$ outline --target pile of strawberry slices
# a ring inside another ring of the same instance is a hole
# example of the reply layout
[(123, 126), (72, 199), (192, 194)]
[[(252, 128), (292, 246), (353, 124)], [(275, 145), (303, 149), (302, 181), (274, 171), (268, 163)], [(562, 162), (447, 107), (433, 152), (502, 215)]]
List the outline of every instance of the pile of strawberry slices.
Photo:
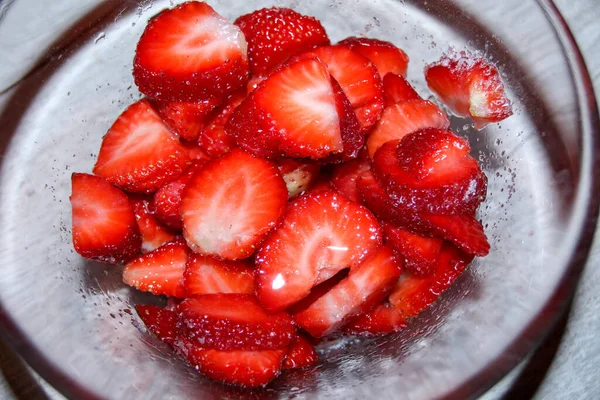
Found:
[[(230, 384), (248, 387), (264, 386), (286, 369), (312, 367), (319, 361), (312, 344), (330, 334), (375, 335), (398, 332), (448, 288), (476, 256), (485, 256), (491, 248), (475, 213), (486, 196), (487, 178), (471, 155), (468, 141), (450, 132), (448, 117), (436, 104), (421, 97), (405, 79), (409, 59), (401, 49), (386, 41), (352, 37), (332, 45), (322, 24), (316, 19), (285, 8), (262, 9), (240, 17), (232, 24), (203, 2), (188, 2), (152, 17), (139, 41), (133, 64), (133, 77), (144, 98), (127, 107), (105, 135), (92, 174), (76, 173), (72, 176), (73, 245), (81, 256), (108, 264), (125, 264), (122, 281), (138, 290), (170, 298), (169, 306), (137, 305), (137, 312), (151, 333), (172, 346), (179, 355), (207, 377)], [(467, 52), (455, 52), (426, 68), (425, 75), (432, 92), (456, 114), (472, 118), (478, 128), (510, 116), (512, 110), (497, 69), (484, 59)]]

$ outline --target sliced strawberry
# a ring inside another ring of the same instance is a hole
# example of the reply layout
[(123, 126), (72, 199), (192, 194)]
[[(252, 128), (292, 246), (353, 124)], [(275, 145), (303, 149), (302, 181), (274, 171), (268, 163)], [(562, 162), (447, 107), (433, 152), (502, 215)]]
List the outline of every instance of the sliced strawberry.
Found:
[(381, 244), (381, 229), (375, 217), (363, 206), (347, 200), (342, 196), (332, 191), (310, 192), (295, 200), (290, 206), (280, 226), (268, 236), (256, 256), (256, 272), (257, 296), (265, 308), (272, 312), (286, 309), (308, 295), (312, 287), (332, 277), (341, 270), (358, 265)]
[(154, 193), (153, 200), (153, 204), (156, 218), (162, 223), (174, 230), (181, 230), (182, 226), (181, 217), (179, 211), (181, 203), (183, 191), (186, 186), (194, 174), (201, 169), (206, 162), (205, 160), (194, 160), (177, 179), (164, 185)]
[(308, 295), (286, 310), (292, 315), (298, 314), (310, 307), (314, 303), (328, 292), (349, 275), (350, 269), (346, 268), (340, 271), (333, 276), (313, 287)]
[(163, 11), (150, 20), (137, 45), (133, 69), (134, 78), (140, 92), (150, 97), (165, 101), (200, 101), (212, 96), (221, 98), (246, 84), (248, 76), (247, 44), (240, 29), (215, 12), (207, 3), (193, 1), (184, 3), (172, 9)]
[(118, 264), (126, 262), (140, 253), (142, 240), (135, 218), (134, 212), (126, 194), (103, 179), (92, 175), (80, 173), (74, 173), (71, 178), (72, 184), (72, 192), (70, 198), (72, 209), (72, 232), (74, 249), (82, 256), (97, 261), (110, 264)]
[(93, 172), (126, 191), (140, 193), (151, 193), (168, 181), (178, 176), (183, 170), (189, 160), (188, 152), (173, 135), (158, 115), (152, 108), (147, 100), (140, 100), (127, 108), (117, 119), (103, 139), (101, 148)]
[(377, 39), (350, 37), (339, 43), (345, 45), (357, 52), (370, 59), (376, 66), (381, 77), (389, 73), (393, 73), (399, 75), (406, 76), (409, 59), (405, 52), (391, 43), (383, 41)]
[(227, 293), (235, 293), (250, 294), (254, 293), (254, 271), (250, 263), (242, 261), (225, 261), (216, 259), (212, 257), (196, 254), (192, 254), (188, 260), (184, 276), (184, 282), (188, 296), (200, 294)]
[(320, 167), (318, 164), (302, 162), (302, 161), (291, 159), (281, 159), (276, 162), (286, 184), (289, 199), (294, 198), (309, 189), (319, 176)]
[(230, 151), (235, 145), (235, 141), (233, 137), (228, 136), (225, 132), (225, 126), (231, 114), (240, 103), (244, 100), (246, 96), (244, 90), (239, 90), (232, 94), (226, 101), (223, 106), (215, 110), (201, 130), (199, 140), (199, 144), (209, 156), (216, 158), (221, 156)]
[(267, 78), (267, 75), (253, 75), (248, 82), (246, 90), (246, 93), (249, 94), (257, 88), (259, 84)]
[(402, 139), (387, 142), (377, 150), (373, 162), (373, 172), (388, 194), (399, 203), (406, 205), (415, 212), (429, 212), (439, 214), (455, 214), (472, 213), (485, 198), (487, 187), (487, 179), (476, 160), (469, 156), (470, 148), (468, 141), (455, 135), (451, 132), (437, 129), (426, 129), (409, 134)]
[(357, 180), (362, 173), (371, 169), (370, 161), (367, 155), (366, 151), (362, 151), (358, 158), (349, 162), (335, 166), (331, 180), (331, 184), (334, 188), (348, 199), (352, 201), (361, 202), (359, 190), (357, 184)]
[(425, 232), (449, 241), (453, 243), (467, 254), (484, 257), (489, 253), (490, 245), (484, 232), (483, 227), (472, 215), (444, 215), (426, 214), (421, 216), (422, 222), (421, 230)]
[(239, 17), (235, 22), (244, 34), (248, 44), (248, 56), (252, 75), (259, 75), (268, 73), (291, 56), (295, 55), (319, 46), (329, 45), (329, 40), (325, 30), (319, 21), (313, 17), (303, 15), (291, 9), (285, 8), (264, 8)]
[(289, 315), (284, 312), (271, 315), (264, 310), (253, 295), (243, 294), (220, 294), (199, 295), (187, 298), (179, 306), (179, 320), (178, 327), (180, 334), (205, 348), (214, 348), (218, 350), (259, 350), (284, 348), (289, 344), (295, 335), (295, 328)]
[(155, 295), (163, 295), (184, 298), (186, 294), (183, 279), (187, 259), (190, 252), (185, 243), (181, 238), (179, 238), (166, 244), (127, 263), (123, 271), (123, 282), (140, 290), (149, 292)]
[(407, 271), (401, 276), (389, 297), (390, 302), (402, 317), (407, 318), (415, 317), (421, 312), (428, 308), (462, 273), (468, 264), (472, 261), (473, 257), (467, 255), (459, 250), (451, 244), (446, 243), (443, 247), (438, 265), (435, 271), (432, 275), (424, 277), (418, 277)]
[(425, 77), (429, 87), (434, 93), (454, 114), (464, 117), (470, 117), (474, 120), (476, 129), (481, 129), (490, 123), (498, 122), (512, 115), (511, 103), (507, 96), (499, 73), (496, 67), (479, 55), (475, 55), (467, 51), (462, 51), (444, 55), (439, 61), (425, 67)]
[(419, 100), (409, 100), (386, 107), (379, 122), (367, 139), (367, 146), (370, 158), (373, 158), (376, 151), (382, 145), (388, 141), (400, 139), (411, 133), (422, 129), (431, 128), (448, 129), (450, 125), (448, 118), (435, 104), (429, 101), (417, 99)]
[(142, 241), (141, 250), (143, 253), (152, 251), (175, 238), (175, 234), (158, 222), (154, 215), (154, 208), (151, 198), (141, 197), (143, 196), (130, 196), (130, 201), (134, 212), (137, 225), (142, 236)]
[(380, 118), (384, 107), (382, 81), (374, 64), (367, 58), (343, 45), (320, 47), (310, 52), (317, 56), (327, 64), (330, 73), (340, 85), (352, 106), (364, 133), (368, 132)]
[(213, 109), (219, 105), (219, 101), (211, 97), (210, 99), (194, 102), (175, 101), (157, 102), (154, 105), (158, 113), (169, 128), (180, 138), (189, 141), (196, 141), (205, 122), (207, 117)]
[(153, 305), (136, 305), (135, 308), (140, 318), (150, 332), (161, 340), (167, 343), (171, 343), (175, 340), (176, 332), (177, 314), (173, 311)]
[(391, 248), (384, 246), (371, 257), (358, 266), (351, 270), (347, 278), (343, 280), (305, 310), (294, 316), (294, 322), (315, 337), (321, 337), (334, 332), (347, 321), (354, 316), (368, 311), (384, 299), (397, 280), (401, 273), (401, 264), (396, 258)]
[(400, 259), (404, 261), (404, 265), (407, 270), (416, 275), (421, 276), (430, 275), (437, 267), (443, 243), (443, 239), (427, 237), (416, 234), (404, 229), (398, 228), (388, 224), (383, 225), (384, 238), (387, 244), (392, 247)]
[(303, 336), (297, 335), (292, 341), (287, 351), (286, 357), (283, 362), (283, 369), (300, 369), (315, 366), (318, 362), (318, 355), (311, 343)]
[(240, 350), (222, 351), (214, 349), (205, 349), (186, 339), (177, 337), (174, 344), (176, 351), (183, 357), (197, 370), (209, 378), (229, 384), (249, 388), (265, 386), (280, 374), (282, 363), (286, 354), (286, 350), (262, 350), (258, 351)]
[[(292, 59), (263, 81), (240, 105), (232, 114), (225, 128), (226, 133), (235, 138), (238, 145), (251, 153), (264, 157), (291, 157), (321, 159), (331, 155), (343, 154), (346, 159), (356, 155), (345, 145), (344, 137), (352, 137), (351, 143), (362, 140), (362, 135), (350, 129), (359, 124), (342, 90), (334, 87), (326, 65), (319, 58), (305, 57)], [(345, 108), (344, 99), (351, 111), (339, 113)], [(348, 122), (346, 118), (355, 117)]]
[(194, 175), (184, 190), (180, 208), (184, 235), (191, 248), (196, 252), (208, 255), (214, 255), (224, 259), (238, 259), (250, 256), (266, 235), (276, 224), (286, 208), (288, 195), (286, 185), (275, 164), (269, 161), (255, 157), (239, 149), (234, 149), (230, 152), (218, 159), (209, 162)]
[(391, 73), (387, 73), (383, 78), (383, 92), (385, 107), (388, 107), (398, 103), (410, 100), (418, 100), (422, 98), (419, 95), (406, 79), (404, 76)]
[(388, 303), (383, 303), (367, 313), (361, 314), (345, 325), (343, 331), (350, 334), (364, 336), (382, 335), (400, 331), (406, 328), (406, 319), (392, 306)]

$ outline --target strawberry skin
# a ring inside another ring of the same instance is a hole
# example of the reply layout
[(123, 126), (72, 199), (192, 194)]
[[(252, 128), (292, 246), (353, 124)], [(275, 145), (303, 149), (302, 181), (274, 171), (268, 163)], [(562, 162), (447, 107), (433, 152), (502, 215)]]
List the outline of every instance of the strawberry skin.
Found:
[(316, 180), (319, 175), (320, 165), (312, 163), (308, 163), (293, 159), (280, 159), (276, 162), (284, 180), (288, 191), (288, 198), (291, 199), (296, 197), (310, 188)]
[(192, 296), (180, 303), (178, 308), (179, 316), (178, 329), (180, 334), (203, 348), (213, 348), (219, 350), (260, 350), (285, 348), (291, 341), (295, 335), (295, 328), (289, 315), (284, 312), (269, 314), (264, 310), (253, 295), (244, 294), (219, 293)]
[(401, 102), (385, 108), (382, 116), (379, 122), (367, 139), (367, 145), (369, 156), (373, 159), (376, 150), (388, 141), (401, 139), (405, 136), (416, 131), (428, 128), (449, 129), (450, 123), (446, 115), (432, 102), (418, 99)]
[(130, 201), (134, 212), (137, 225), (142, 236), (142, 244), (141, 249), (144, 253), (152, 251), (166, 243), (173, 240), (176, 236), (171, 231), (161, 225), (155, 218), (153, 206), (151, 198), (141, 197), (143, 196), (130, 196)]
[(153, 305), (136, 305), (135, 308), (140, 318), (150, 332), (160, 339), (162, 341), (171, 344), (175, 340), (176, 332), (177, 314), (173, 311)]
[(300, 369), (315, 366), (318, 362), (318, 355), (311, 343), (303, 336), (297, 335), (292, 341), (289, 347), (283, 363), (283, 369)]
[(406, 328), (406, 320), (390, 303), (385, 303), (378, 306), (369, 312), (359, 315), (346, 324), (343, 330), (346, 333), (361, 336), (368, 336), (383, 335), (400, 331)]
[(405, 52), (391, 43), (377, 39), (350, 37), (339, 43), (344, 45), (366, 57), (371, 60), (376, 67), (381, 77), (384, 77), (387, 73), (392, 73), (403, 76), (406, 76), (409, 59)]
[(254, 293), (254, 271), (252, 267), (249, 263), (242, 261), (226, 261), (207, 256), (192, 253), (187, 262), (184, 277), (184, 283), (188, 296), (200, 294), (229, 293), (235, 293), (250, 294)]
[(280, 64), (290, 57), (319, 46), (324, 46), (330, 43), (324, 28), (318, 20), (313, 17), (303, 15), (291, 9), (274, 7), (257, 10), (240, 17), (234, 22), (243, 32), (248, 43), (248, 56), (252, 75), (262, 75), (267, 74)]
[(126, 262), (140, 253), (142, 242), (133, 209), (126, 194), (103, 179), (92, 175), (80, 173), (74, 173), (71, 178), (72, 186), (72, 192), (70, 198), (72, 209), (72, 232), (74, 249), (82, 256), (97, 261), (110, 264), (118, 264)]
[(383, 227), (385, 242), (394, 249), (399, 258), (403, 260), (405, 268), (412, 273), (419, 276), (423, 276), (431, 274), (435, 269), (438, 264), (443, 243), (443, 239), (422, 236), (401, 228), (397, 228), (386, 223)]
[(231, 150), (235, 145), (235, 141), (233, 137), (228, 136), (225, 132), (225, 126), (231, 114), (235, 109), (246, 97), (245, 91), (239, 89), (229, 97), (224, 104), (213, 113), (201, 130), (198, 143), (205, 152), (212, 158), (218, 158)]
[(294, 315), (294, 322), (315, 337), (321, 337), (333, 333), (348, 320), (354, 316), (367, 311), (383, 300), (398, 279), (402, 271), (401, 264), (396, 258), (391, 248), (384, 246), (377, 251), (374, 255), (350, 271), (348, 276), (312, 304), (306, 310)]
[(94, 174), (104, 178), (110, 182), (128, 192), (141, 193), (152, 193), (165, 183), (180, 175), (189, 160), (188, 152), (173, 135), (150, 105), (147, 100), (140, 100), (127, 108), (117, 119), (103, 139), (98, 158), (93, 170)]
[(212, 110), (219, 105), (218, 100), (212, 98), (207, 100), (192, 102), (173, 101), (171, 102), (156, 102), (154, 105), (158, 113), (169, 128), (180, 138), (189, 141), (196, 141), (204, 124), (206, 119)]
[(166, 244), (127, 263), (123, 271), (123, 282), (139, 290), (149, 292), (155, 295), (163, 295), (181, 298), (185, 298), (186, 294), (183, 280), (186, 263), (189, 254), (189, 250), (182, 239), (179, 238)]
[(387, 73), (383, 78), (383, 92), (385, 104), (385, 108), (398, 103), (410, 100), (419, 100), (421, 98), (404, 76), (391, 73)]
[(331, 184), (333, 188), (343, 195), (349, 200), (357, 202), (361, 202), (357, 181), (361, 174), (371, 169), (371, 164), (366, 152), (367, 151), (362, 151), (358, 158), (349, 162), (337, 165), (334, 168), (331, 180)]
[(183, 225), (183, 233), (189, 245), (195, 252), (231, 260), (245, 258), (251, 255), (269, 231), (274, 227), (286, 208), (288, 194), (286, 185), (275, 164), (269, 161), (255, 157), (239, 149), (234, 149), (222, 157), (209, 162), (195, 174), (184, 189), (180, 209)]
[(476, 56), (466, 50), (445, 55), (438, 61), (425, 67), (425, 77), (429, 87), (434, 93), (454, 114), (464, 117), (471, 117), (475, 123), (475, 129), (481, 129), (490, 123), (498, 122), (512, 115), (511, 103), (506, 94), (497, 68), (480, 56)]
[(256, 295), (265, 308), (271, 312), (283, 310), (296, 303), (309, 294), (312, 287), (327, 280), (343, 269), (352, 267), (359, 264), (381, 245), (381, 229), (375, 217), (363, 206), (347, 200), (342, 196), (332, 191), (310, 192), (293, 201), (279, 227), (268, 236), (256, 255)]
[(243, 35), (237, 26), (230, 23), (204, 2), (190, 1), (169, 10), (165, 10), (151, 19), (138, 43), (134, 60), (133, 73), (136, 85), (143, 94), (164, 101), (200, 101), (210, 97), (222, 98), (246, 84), (248, 77), (247, 45)]

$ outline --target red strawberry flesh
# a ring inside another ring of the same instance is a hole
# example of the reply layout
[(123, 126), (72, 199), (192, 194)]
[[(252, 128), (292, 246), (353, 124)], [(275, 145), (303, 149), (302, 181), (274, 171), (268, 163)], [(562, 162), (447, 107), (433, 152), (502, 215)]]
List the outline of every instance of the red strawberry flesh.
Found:
[(200, 294), (229, 293), (235, 293), (250, 294), (254, 293), (254, 273), (253, 269), (249, 263), (244, 261), (226, 261), (207, 256), (196, 254), (192, 254), (188, 260), (184, 276), (184, 283), (188, 296)]
[(167, 309), (152, 305), (136, 305), (135, 308), (139, 316), (149, 331), (161, 340), (167, 343), (173, 343), (176, 336), (176, 330), (177, 316), (175, 312)]

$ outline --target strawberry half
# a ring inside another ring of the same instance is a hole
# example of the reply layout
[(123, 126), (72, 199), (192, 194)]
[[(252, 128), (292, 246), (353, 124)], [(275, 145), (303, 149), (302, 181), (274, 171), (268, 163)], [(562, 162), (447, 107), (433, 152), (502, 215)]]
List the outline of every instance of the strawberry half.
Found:
[(353, 267), (359, 264), (381, 245), (381, 229), (375, 217), (363, 206), (347, 200), (342, 196), (332, 191), (310, 192), (292, 202), (280, 226), (268, 236), (256, 255), (256, 272), (257, 296), (265, 308), (272, 312), (283, 310), (296, 303), (308, 295), (313, 287), (327, 280), (343, 269)]
[(248, 78), (247, 44), (240, 29), (215, 12), (209, 5), (203, 2), (190, 1), (168, 10), (164, 10), (149, 21), (137, 45), (133, 68), (133, 75), (140, 92), (150, 97), (165, 101), (201, 101), (210, 97), (222, 98), (245, 85)]
[(512, 115), (511, 103), (507, 96), (499, 73), (496, 67), (482, 57), (474, 55), (466, 50), (445, 55), (438, 61), (425, 67), (425, 77), (429, 87), (434, 93), (454, 114), (464, 117), (471, 117), (475, 123), (475, 129), (481, 129), (490, 123), (498, 122)]
[(222, 351), (214, 349), (205, 349), (188, 340), (178, 337), (174, 343), (175, 350), (187, 360), (189, 364), (209, 378), (228, 384), (250, 388), (265, 386), (280, 374), (282, 363), (286, 354), (286, 349), (253, 351), (247, 350), (240, 350)]
[(145, 253), (153, 250), (174, 239), (175, 235), (169, 230), (161, 225), (156, 219), (154, 215), (153, 205), (151, 199), (140, 196), (131, 196), (130, 201), (134, 212), (137, 225), (142, 236), (142, 240), (141, 251)]
[(383, 88), (381, 79), (375, 66), (369, 59), (343, 45), (320, 47), (310, 52), (326, 63), (330, 73), (340, 85), (352, 106), (364, 133), (368, 132), (380, 118), (383, 110)]
[(142, 242), (133, 209), (126, 194), (103, 179), (92, 175), (80, 173), (74, 173), (71, 178), (72, 188), (70, 199), (72, 210), (72, 233), (74, 249), (82, 256), (97, 261), (110, 264), (118, 264), (126, 262), (140, 253)]
[(213, 348), (219, 350), (259, 350), (284, 348), (289, 344), (295, 335), (295, 328), (289, 315), (284, 312), (271, 315), (264, 310), (253, 295), (241, 294), (205, 294), (187, 298), (178, 306), (179, 316), (178, 330), (180, 334), (203, 348)]
[(252, 75), (265, 75), (290, 57), (316, 47), (326, 45), (330, 43), (324, 28), (318, 20), (313, 17), (303, 15), (291, 9), (285, 8), (264, 8), (239, 17), (234, 23), (240, 27), (248, 43), (248, 56)]
[(288, 192), (284, 181), (274, 163), (255, 157), (239, 149), (234, 149), (222, 157), (209, 162), (194, 175), (184, 190), (180, 207), (184, 236), (189, 245), (195, 252), (217, 256), (224, 259), (237, 259), (249, 257), (283, 214), (287, 204)]
[(388, 302), (380, 305), (368, 312), (357, 316), (344, 326), (343, 332), (354, 335), (365, 336), (383, 335), (400, 331), (406, 328), (406, 319), (392, 306)]
[(401, 139), (412, 132), (428, 128), (449, 129), (450, 123), (446, 115), (432, 102), (418, 99), (401, 102), (385, 108), (382, 116), (379, 122), (367, 139), (367, 145), (369, 156), (373, 159), (376, 150), (388, 141)]
[(206, 161), (204, 160), (194, 160), (177, 179), (164, 185), (155, 192), (153, 198), (153, 204), (156, 218), (161, 222), (172, 229), (180, 231), (182, 228), (182, 223), (179, 208), (181, 204), (183, 190), (191, 179), (194, 174), (202, 168)]
[(210, 112), (220, 104), (215, 98), (206, 100), (194, 102), (175, 101), (167, 102), (156, 102), (155, 107), (157, 111), (167, 126), (179, 137), (188, 141), (193, 141), (197, 140), (206, 119)]
[(180, 238), (166, 244), (127, 263), (123, 271), (123, 282), (139, 290), (149, 292), (155, 295), (163, 295), (181, 298), (185, 298), (186, 294), (183, 279), (184, 273), (189, 251), (184, 241)]
[(142, 193), (149, 193), (153, 192), (165, 183), (180, 175), (189, 160), (188, 152), (173, 135), (157, 113), (152, 108), (147, 100), (140, 100), (127, 108), (117, 119), (103, 139), (98, 158), (93, 170), (94, 174), (102, 177), (117, 186), (129, 192)]
[(437, 129), (425, 129), (408, 135), (400, 140), (389, 141), (379, 148), (375, 154), (373, 162), (373, 173), (392, 199), (407, 206), (415, 212), (429, 212), (439, 214), (457, 214), (472, 213), (485, 198), (487, 187), (487, 179), (476, 160), (469, 156), (470, 148), (468, 141), (455, 135), (451, 132)]
[(276, 162), (284, 180), (288, 191), (288, 198), (291, 199), (296, 197), (310, 188), (319, 175), (320, 167), (318, 164), (308, 163), (293, 159), (280, 159)]
[(415, 317), (421, 312), (428, 308), (462, 273), (468, 264), (472, 261), (473, 257), (467, 255), (459, 250), (454, 246), (450, 244), (445, 244), (442, 250), (437, 268), (432, 275), (424, 277), (418, 277), (407, 272), (402, 275), (389, 297), (390, 302), (403, 318), (408, 318)]
[(245, 99), (246, 95), (243, 90), (238, 90), (229, 97), (224, 104), (212, 114), (201, 130), (198, 143), (201, 147), (210, 157), (217, 158), (230, 151), (235, 145), (235, 141), (233, 137), (228, 136), (225, 132), (225, 126), (231, 114), (240, 103)]
[(401, 273), (401, 264), (396, 258), (391, 248), (384, 246), (377, 251), (374, 255), (350, 271), (348, 276), (306, 309), (294, 316), (294, 322), (315, 337), (321, 337), (334, 332), (348, 320), (354, 316), (369, 310), (384, 299), (397, 280)]
[(389, 73), (393, 73), (399, 75), (406, 76), (409, 59), (405, 52), (391, 43), (377, 39), (351, 37), (339, 42), (344, 45), (366, 57), (374, 63), (381, 77)]
[(175, 340), (176, 332), (177, 314), (173, 311), (153, 305), (136, 305), (135, 308), (140, 318), (150, 332), (160, 339), (162, 341), (171, 344)]
[[(359, 152), (353, 148), (362, 146), (362, 136), (359, 131), (358, 122), (351, 107), (342, 90), (333, 85), (326, 64), (317, 58), (307, 56), (289, 61), (260, 84), (237, 108), (232, 114), (225, 128), (226, 133), (235, 138), (238, 146), (258, 156), (265, 157), (289, 157), (321, 159), (331, 155), (351, 158)], [(349, 112), (344, 110), (349, 107)]]
[(315, 366), (318, 362), (318, 355), (311, 343), (303, 336), (297, 335), (292, 341), (289, 346), (283, 364), (283, 369), (300, 369)]
[(383, 78), (383, 84), (385, 107), (388, 107), (398, 103), (410, 100), (419, 100), (421, 98), (415, 90), (406, 79), (404, 76), (391, 73), (387, 73)]
[(230, 293), (254, 294), (254, 271), (250, 263), (242, 261), (226, 261), (207, 256), (196, 254), (192, 254), (187, 261), (184, 277), (184, 283), (188, 296), (200, 294)]
[(335, 165), (331, 181), (333, 188), (350, 200), (357, 202), (361, 202), (357, 181), (361, 174), (371, 169), (371, 164), (366, 152), (367, 151), (362, 151), (357, 159), (351, 161), (343, 164)]
[(434, 271), (438, 264), (443, 243), (443, 239), (422, 236), (401, 228), (397, 228), (388, 224), (383, 225), (384, 238), (387, 244), (392, 247), (400, 259), (404, 261), (404, 265), (407, 270), (416, 275), (421, 276), (429, 275)]

